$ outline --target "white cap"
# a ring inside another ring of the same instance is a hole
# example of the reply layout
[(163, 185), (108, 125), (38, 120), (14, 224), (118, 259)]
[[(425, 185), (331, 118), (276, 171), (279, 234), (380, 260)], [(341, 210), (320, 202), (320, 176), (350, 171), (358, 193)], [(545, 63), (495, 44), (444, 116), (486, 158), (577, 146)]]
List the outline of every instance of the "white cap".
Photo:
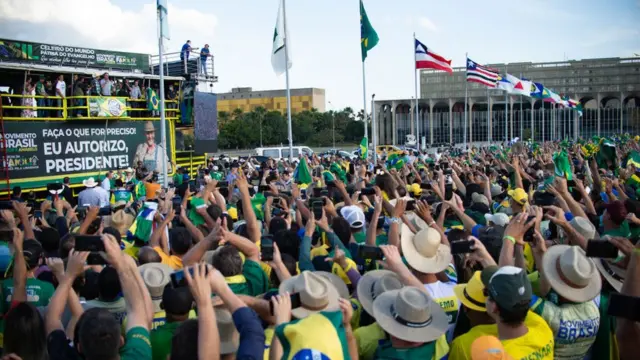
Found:
[(218, 171), (218, 166), (214, 165), (213, 167), (213, 171)]
[(351, 228), (360, 228), (364, 226), (365, 222), (365, 216), (363, 211), (360, 207), (356, 206), (345, 206), (340, 211), (342, 216), (346, 219), (349, 224)]
[(509, 216), (503, 213), (497, 213), (495, 214), (486, 214), (484, 215), (486, 220), (495, 224), (495, 225), (502, 226), (506, 226), (509, 222)]

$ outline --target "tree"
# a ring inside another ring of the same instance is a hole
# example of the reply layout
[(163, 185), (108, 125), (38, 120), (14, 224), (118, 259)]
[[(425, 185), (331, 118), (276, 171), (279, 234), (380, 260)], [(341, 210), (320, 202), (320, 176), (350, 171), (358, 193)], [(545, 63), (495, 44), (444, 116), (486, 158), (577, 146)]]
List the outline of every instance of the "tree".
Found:
[[(244, 113), (239, 109), (229, 112), (219, 111), (218, 117), (219, 137), (219, 149), (243, 149), (265, 146), (284, 145), (288, 144), (288, 131), (287, 116), (278, 111), (268, 111), (262, 107), (258, 107), (253, 111)], [(356, 145), (361, 141), (364, 132), (362, 120), (358, 121), (352, 109), (347, 108), (337, 111), (320, 112), (316, 109), (293, 114), (292, 119), (292, 129), (294, 143), (299, 145), (318, 146), (332, 146), (335, 126), (335, 139), (336, 145), (346, 143)]]

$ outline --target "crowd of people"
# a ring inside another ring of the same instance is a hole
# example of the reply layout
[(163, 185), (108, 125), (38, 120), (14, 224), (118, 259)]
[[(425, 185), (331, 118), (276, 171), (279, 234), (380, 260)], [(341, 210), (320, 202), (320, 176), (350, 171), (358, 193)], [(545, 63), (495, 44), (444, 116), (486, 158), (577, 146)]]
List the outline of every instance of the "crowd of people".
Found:
[(632, 359), (640, 337), (637, 313), (640, 283), (640, 138), (621, 137), (574, 142), (518, 143), (505, 146), (430, 154), (389, 153), (375, 161), (369, 155), (353, 161), (336, 155), (303, 157), (292, 162), (270, 159), (262, 163), (247, 159), (212, 162), (194, 176), (179, 168), (167, 189), (153, 181), (157, 174), (131, 169), (108, 173), (104, 179), (87, 179), (77, 200), (67, 187), (50, 186), (48, 199), (38, 203), (23, 201), (19, 192), (2, 205), (0, 224), (0, 269), (3, 275), (0, 306), (3, 359), (165, 360), (182, 359)]
[[(43, 74), (35, 78), (28, 76), (22, 90), (21, 106), (29, 107), (20, 111), (20, 116), (26, 118), (60, 118), (64, 116), (62, 108), (65, 100), (67, 107), (75, 109), (68, 110), (67, 117), (87, 117), (87, 98), (82, 98), (65, 99), (69, 97), (100, 96), (113, 96), (128, 98), (127, 106), (133, 109), (145, 109), (144, 111), (136, 110), (130, 112), (130, 117), (145, 117), (158, 116), (158, 111), (146, 110), (148, 108), (146, 100), (159, 93), (159, 84), (146, 82), (135, 79), (120, 78), (115, 80), (106, 72), (99, 72), (90, 77), (81, 76), (74, 74), (72, 78), (61, 75), (54, 77), (48, 77)], [(180, 90), (173, 84), (169, 84), (165, 94), (165, 100), (178, 100)], [(171, 109), (177, 108), (177, 103), (167, 101), (166, 106)], [(171, 117), (173, 112), (168, 113)], [(58, 109), (49, 109), (53, 107)]]

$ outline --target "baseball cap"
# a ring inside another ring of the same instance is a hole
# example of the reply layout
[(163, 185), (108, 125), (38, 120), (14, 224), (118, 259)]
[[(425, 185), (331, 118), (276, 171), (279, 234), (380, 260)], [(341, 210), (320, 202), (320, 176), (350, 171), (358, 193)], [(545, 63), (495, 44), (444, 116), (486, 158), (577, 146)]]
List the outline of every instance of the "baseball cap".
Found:
[(528, 307), (532, 297), (532, 287), (525, 271), (519, 268), (512, 266), (505, 266), (501, 267), (491, 266), (484, 269), (481, 274), (481, 279), (488, 291), (489, 297), (502, 308), (511, 311), (516, 311)]
[(24, 240), (23, 247), (23, 255), (29, 270), (33, 269), (37, 267), (40, 259), (44, 256), (44, 250), (41, 244), (36, 240), (32, 239)]
[(522, 205), (526, 204), (528, 201), (528, 194), (521, 188), (515, 188), (517, 189), (509, 190), (508, 192), (508, 196), (510, 197), (519, 204)]
[(509, 216), (503, 213), (497, 213), (495, 214), (485, 214), (484, 216), (487, 222), (491, 222), (496, 225), (501, 226), (506, 226), (509, 222)]
[(502, 344), (498, 338), (494, 336), (485, 335), (487, 336), (481, 336), (474, 340), (471, 346), (471, 360), (514, 360), (505, 350)]
[(413, 183), (415, 184), (407, 185), (407, 191), (408, 191), (414, 195), (416, 197), (417, 197), (421, 196), (422, 192), (422, 189), (418, 183)]
[(365, 222), (365, 215), (361, 208), (357, 206), (351, 205), (353, 206), (347, 206), (343, 207), (340, 211), (341, 214), (349, 224), (351, 228), (360, 228), (364, 226)]

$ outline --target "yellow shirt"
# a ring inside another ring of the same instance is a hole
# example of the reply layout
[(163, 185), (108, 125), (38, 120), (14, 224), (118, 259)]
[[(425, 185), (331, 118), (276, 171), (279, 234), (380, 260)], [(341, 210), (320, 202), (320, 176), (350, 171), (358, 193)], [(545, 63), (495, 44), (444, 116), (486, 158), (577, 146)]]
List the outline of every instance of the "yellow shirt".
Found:
[[(528, 359), (553, 360), (554, 338), (552, 331), (544, 319), (530, 311), (525, 319), (525, 324), (529, 331), (523, 336), (518, 338), (507, 340), (503, 340), (502, 343), (507, 353), (515, 359)], [(498, 336), (497, 325), (493, 324), (491, 325), (479, 325), (474, 327), (468, 332), (456, 338), (452, 343), (449, 355), (449, 359), (463, 360), (468, 359), (472, 359), (470, 349), (474, 340), (481, 336), (486, 335)]]
[(183, 268), (183, 265), (182, 260), (180, 257), (173, 255), (168, 255), (163, 251), (161, 247), (154, 247), (153, 249), (158, 253), (161, 258), (161, 263), (162, 263), (169, 266), (173, 269), (175, 270), (179, 270)]
[(269, 360), (270, 348), (271, 343), (274, 335), (274, 329), (273, 327), (269, 327), (264, 330), (265, 340), (265, 348), (263, 358), (265, 360)]

